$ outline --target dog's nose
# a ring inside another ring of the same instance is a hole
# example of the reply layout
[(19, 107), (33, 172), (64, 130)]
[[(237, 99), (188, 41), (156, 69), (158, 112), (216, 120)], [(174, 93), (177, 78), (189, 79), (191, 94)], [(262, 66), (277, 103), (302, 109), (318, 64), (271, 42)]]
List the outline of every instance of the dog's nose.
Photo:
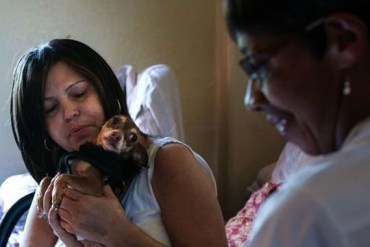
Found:
[(119, 141), (121, 139), (121, 135), (120, 135), (119, 131), (115, 131), (111, 133), (111, 138), (116, 141)]

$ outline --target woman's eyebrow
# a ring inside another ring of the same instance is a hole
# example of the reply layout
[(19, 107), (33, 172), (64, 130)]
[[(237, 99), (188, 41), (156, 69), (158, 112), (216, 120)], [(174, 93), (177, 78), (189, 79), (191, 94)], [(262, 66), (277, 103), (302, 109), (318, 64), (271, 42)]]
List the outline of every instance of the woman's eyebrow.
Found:
[(69, 85), (65, 90), (66, 91), (70, 90), (69, 89), (82, 82), (87, 82), (87, 80), (85, 79), (81, 79)]
[[(78, 80), (75, 82), (67, 86), (67, 88), (63, 91), (67, 91), (69, 90), (78, 84), (82, 82), (87, 82), (87, 80), (85, 79), (81, 79), (79, 80)], [(47, 97), (44, 97), (44, 100), (52, 100), (53, 97), (51, 96)]]

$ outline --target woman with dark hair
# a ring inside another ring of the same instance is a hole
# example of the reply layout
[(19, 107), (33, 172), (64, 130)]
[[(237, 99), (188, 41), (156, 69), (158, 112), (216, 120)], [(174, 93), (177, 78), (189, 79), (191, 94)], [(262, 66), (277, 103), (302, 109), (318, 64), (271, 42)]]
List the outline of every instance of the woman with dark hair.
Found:
[(272, 194), (260, 208), (253, 225), (248, 246), (282, 246), (287, 247), (305, 246), (309, 247), (332, 246), (370, 246), (370, 198), (367, 194), (370, 187), (370, 51), (369, 26), (370, 2), (362, 0), (283, 0), (279, 1), (261, 0), (226, 0), (226, 19), (230, 35), (245, 56), (239, 64), (249, 77), (245, 98), (245, 104), (252, 112), (262, 112), (266, 114), (266, 118), (279, 132), (284, 138), (294, 143), (308, 154), (319, 156), (291, 177)]
[[(128, 189), (122, 201), (118, 201), (108, 184), (103, 189), (103, 194), (100, 198), (84, 194), (71, 188), (65, 188), (62, 202), (58, 210), (48, 209), (48, 220), (38, 216), (36, 209), (36, 197), (32, 204), (26, 222), (23, 246), (52, 246), (56, 245), (79, 246), (87, 245), (110, 246), (225, 246), (225, 241), (222, 215), (217, 199), (213, 175), (204, 160), (183, 143), (171, 138), (150, 138), (148, 145), (148, 168), (143, 168), (135, 178)], [(126, 104), (126, 98), (113, 71), (101, 56), (88, 46), (78, 41), (67, 39), (56, 39), (31, 50), (21, 57), (15, 68), (12, 92), (11, 113), (13, 132), (25, 163), (33, 178), (39, 183), (44, 176), (58, 176), (58, 162), (64, 153), (79, 150), (80, 145), (93, 140), (99, 132), (104, 122), (113, 115), (122, 114), (129, 116)], [(44, 198), (44, 208), (51, 208), (49, 200), (52, 187), (51, 182)], [(85, 240), (80, 241), (75, 237), (80, 237)]]
[(128, 111), (124, 100), (125, 96), (120, 88), (118, 81), (108, 64), (94, 51), (87, 47), (81, 45), (80, 42), (72, 40), (53, 40), (46, 44), (38, 47), (25, 54), (19, 61), (15, 69), (11, 105), (11, 116), (13, 131), (16, 142), (19, 147), (28, 170), (37, 182), (40, 182), (47, 174), (51, 175), (56, 174), (56, 165), (59, 158), (65, 150), (61, 149), (50, 137), (46, 129), (46, 125), (44, 109), (44, 93), (46, 85), (46, 77), (48, 72), (55, 63), (62, 61), (67, 64), (74, 70), (87, 78), (98, 94), (101, 99), (105, 114), (104, 118), (107, 119), (115, 114), (120, 113), (127, 115)]

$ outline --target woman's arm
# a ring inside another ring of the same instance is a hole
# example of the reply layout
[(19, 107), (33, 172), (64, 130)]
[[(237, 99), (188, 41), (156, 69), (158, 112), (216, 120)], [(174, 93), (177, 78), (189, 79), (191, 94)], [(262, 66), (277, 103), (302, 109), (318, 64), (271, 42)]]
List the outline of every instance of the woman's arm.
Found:
[[(80, 236), (91, 241), (102, 244), (105, 246), (128, 246), (132, 247), (137, 246), (163, 246), (145, 233), (128, 219), (125, 214), (124, 210), (109, 186), (107, 184), (103, 189), (103, 195), (99, 197), (90, 196), (71, 189), (65, 189), (62, 203), (58, 213), (62, 219), (60, 224), (66, 231)], [(55, 226), (58, 227), (57, 222), (54, 222)], [(63, 232), (60, 228), (56, 230)]]
[(38, 193), (35, 193), (34, 197), (27, 216), (23, 237), (21, 240), (21, 247), (44, 246), (54, 246), (57, 240), (56, 236), (54, 235), (53, 231), (48, 222), (48, 219), (44, 218), (41, 218), (36, 208), (37, 202), (37, 197)]
[(161, 210), (162, 219), (171, 240), (172, 246), (227, 246), (224, 225), (224, 221), (212, 182), (202, 168), (198, 163), (193, 154), (187, 147), (179, 144), (171, 144), (165, 146), (158, 151), (155, 161), (155, 165), (152, 183), (154, 192), (159, 203)]
[[(212, 183), (189, 149), (182, 145), (176, 144), (171, 144), (160, 149), (157, 154), (152, 182), (154, 192), (160, 205), (163, 222), (171, 241), (172, 246), (227, 246), (226, 241), (223, 218)], [(115, 196), (109, 186), (105, 186), (101, 197), (90, 196), (71, 189), (65, 189), (64, 196), (59, 213), (62, 219), (61, 226), (69, 232), (102, 244), (106, 246), (163, 246), (145, 233), (128, 219), (120, 203)]]

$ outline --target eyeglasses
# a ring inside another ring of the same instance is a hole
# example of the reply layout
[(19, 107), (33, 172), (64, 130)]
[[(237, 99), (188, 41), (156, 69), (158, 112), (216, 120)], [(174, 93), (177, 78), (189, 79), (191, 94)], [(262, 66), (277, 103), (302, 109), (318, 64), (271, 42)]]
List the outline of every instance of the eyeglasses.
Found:
[[(252, 94), (253, 90), (261, 90), (263, 84), (267, 83), (267, 81), (271, 72), (268, 65), (270, 60), (284, 50), (293, 40), (291, 39), (285, 39), (269, 46), (257, 52), (259, 54), (268, 54), (268, 56), (263, 59), (257, 59), (257, 55), (247, 55), (245, 58), (241, 59), (239, 63), (242, 68), (249, 76), (244, 102), (245, 105), (249, 105), (252, 99)], [(320, 18), (311, 23), (305, 27), (302, 33), (310, 32), (324, 22), (324, 18)]]
[[(245, 58), (241, 59), (239, 63), (242, 68), (249, 76), (248, 85), (252, 83), (258, 88), (261, 88), (264, 81), (266, 81), (269, 76), (270, 72), (268, 64), (270, 60), (284, 50), (291, 41), (290, 39), (286, 39), (276, 43), (272, 44), (261, 50), (252, 55), (247, 55)], [(261, 58), (258, 58), (259, 54), (268, 54)]]

